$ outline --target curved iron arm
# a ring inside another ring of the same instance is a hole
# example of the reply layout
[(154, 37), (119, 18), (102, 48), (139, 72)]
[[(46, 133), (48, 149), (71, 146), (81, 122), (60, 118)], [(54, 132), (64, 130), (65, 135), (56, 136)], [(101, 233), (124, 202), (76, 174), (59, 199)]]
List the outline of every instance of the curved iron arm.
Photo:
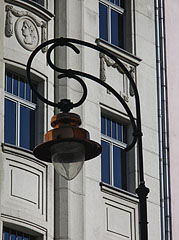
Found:
[[(86, 85), (80, 77), (88, 78), (98, 83), (103, 86), (107, 89), (120, 101), (127, 113), (130, 119), (133, 129), (133, 138), (132, 142), (126, 149), (128, 152), (136, 143), (138, 140), (138, 148), (139, 170), (139, 176), (140, 182), (139, 187), (135, 190), (139, 197), (140, 209), (140, 238), (143, 240), (148, 240), (147, 221), (147, 201), (146, 201), (149, 190), (145, 185), (144, 177), (143, 162), (142, 141), (141, 120), (140, 103), (138, 91), (135, 83), (131, 75), (127, 69), (121, 61), (115, 56), (106, 50), (101, 47), (81, 40), (68, 38), (58, 38), (56, 39), (52, 39), (39, 45), (32, 53), (29, 58), (27, 65), (27, 80), (31, 88), (39, 98), (41, 100), (45, 103), (51, 106), (59, 108), (61, 111), (66, 112), (70, 111), (71, 109), (80, 105), (86, 100), (87, 92)], [(69, 47), (78, 54), (80, 53), (79, 49), (73, 44), (77, 44), (88, 47), (103, 53), (115, 61), (116, 64), (118, 64), (129, 80), (134, 92), (136, 109), (136, 124), (132, 113), (128, 106), (123, 99), (111, 86), (92, 75), (82, 72), (76, 70), (68, 69), (63, 69), (58, 67), (53, 64), (50, 58), (51, 53), (56, 47), (61, 46), (65, 46)], [(70, 100), (66, 99), (62, 99), (59, 103), (52, 102), (45, 98), (37, 92), (33, 85), (31, 81), (30, 72), (31, 66), (33, 59), (38, 52), (43, 48), (51, 44), (52, 44), (47, 52), (47, 61), (51, 68), (57, 72), (62, 73), (57, 77), (60, 79), (64, 77), (73, 78), (79, 82), (82, 86), (84, 92), (82, 97), (78, 102), (74, 104)]]
[[(133, 148), (137, 141), (137, 127), (132, 113), (128, 106), (121, 96), (109, 85), (98, 78), (92, 75), (83, 72), (77, 71), (70, 69), (62, 69), (55, 66), (52, 62), (50, 58), (51, 53), (56, 47), (61, 46), (67, 46), (71, 48), (78, 54), (80, 53), (80, 52), (77, 47), (70, 43), (66, 42), (66, 39), (62, 38), (58, 38), (60, 39), (53, 39), (46, 42), (37, 47), (32, 53), (29, 58), (27, 65), (27, 80), (32, 90), (33, 90), (40, 100), (49, 105), (55, 107), (59, 108), (62, 112), (67, 112), (76, 107), (82, 104), (85, 100), (87, 95), (87, 91), (86, 86), (82, 79), (81, 79), (77, 76), (82, 76), (86, 78), (88, 78), (98, 83), (103, 86), (107, 89), (120, 101), (127, 113), (130, 119), (133, 129), (133, 139), (131, 143), (127, 147), (124, 151), (128, 151)], [(74, 104), (70, 100), (66, 99), (62, 99), (59, 103), (52, 102), (47, 99), (46, 99), (41, 95), (38, 92), (34, 87), (31, 81), (30, 72), (31, 66), (33, 59), (40, 50), (51, 43), (53, 45), (48, 49), (47, 54), (47, 61), (51, 68), (56, 71), (64, 74), (59, 75), (59, 77), (60, 78), (66, 77), (73, 78), (78, 81), (82, 85), (84, 93), (80, 101)], [(75, 40), (80, 42), (77, 44), (85, 43), (82, 45), (85, 45), (99, 51), (104, 53), (110, 57), (110, 56), (114, 56), (110, 54), (110, 53), (95, 45), (89, 43), (74, 39), (69, 39), (71, 40)], [(117, 59), (116, 56), (114, 60), (114, 61)]]
[[(139, 158), (139, 164), (140, 172), (139, 170), (140, 178), (140, 182), (144, 182), (143, 166), (143, 162), (142, 141), (141, 120), (140, 103), (139, 96), (137, 88), (135, 83), (131, 75), (127, 69), (121, 61), (116, 57), (108, 51), (103, 48), (87, 42), (80, 40), (76, 39), (64, 38), (60, 38), (60, 46), (69, 46), (70, 43), (73, 43), (82, 45), (96, 50), (103, 53), (108, 56), (116, 62), (121, 68), (128, 78), (132, 86), (134, 92), (136, 108), (136, 121), (137, 125), (136, 128), (132, 125), (133, 127), (133, 132), (134, 138), (132, 142), (126, 150), (130, 150), (135, 144), (138, 138)], [(120, 100), (118, 99), (121, 103), (127, 112), (130, 118), (132, 124), (134, 119), (131, 112), (131, 117), (128, 112), (130, 111), (130, 110), (125, 102), (126, 101), (121, 101), (121, 99), (123, 100), (119, 94), (118, 95), (120, 96)], [(54, 70), (63, 72), (68, 73), (69, 70), (62, 69), (57, 67), (53, 65), (51, 61), (49, 61), (49, 64)], [(87, 74), (83, 72), (73, 70), (73, 74), (76, 75), (85, 77), (89, 78), (89, 74)], [(48, 60), (50, 60), (49, 57), (49, 53), (48, 51), (47, 56)], [(74, 48), (74, 51), (76, 52), (79, 50), (76, 48)], [(51, 51), (54, 47), (52, 46), (49, 50)], [(93, 76), (90, 75), (91, 80)], [(108, 88), (107, 84), (105, 87), (108, 89)], [(101, 82), (102, 82), (100, 79), (100, 83), (102, 86)], [(126, 110), (128, 107), (128, 111)]]

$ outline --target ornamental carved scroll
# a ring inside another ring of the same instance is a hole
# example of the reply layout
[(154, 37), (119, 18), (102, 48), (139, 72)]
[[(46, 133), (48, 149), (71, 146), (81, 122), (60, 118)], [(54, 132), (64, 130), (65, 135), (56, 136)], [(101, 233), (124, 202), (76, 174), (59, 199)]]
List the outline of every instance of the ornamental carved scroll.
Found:
[[(13, 36), (13, 32), (15, 29), (15, 35), (18, 41), (21, 45), (21, 46), (30, 51), (33, 51), (39, 44), (40, 39), (39, 32), (39, 27), (41, 30), (41, 43), (47, 41), (47, 23), (43, 21), (40, 21), (35, 18), (33, 14), (27, 11), (21, 11), (17, 10), (11, 5), (6, 5), (6, 16), (5, 29), (5, 33), (6, 37), (11, 37)], [(13, 15), (18, 18), (15, 23), (15, 28), (13, 25)], [(47, 48), (43, 48), (41, 52), (46, 52)]]
[[(102, 81), (106, 81), (106, 68), (108, 67), (112, 67), (116, 69), (122, 74), (123, 74), (123, 91), (121, 93), (125, 101), (129, 101), (129, 93), (130, 95), (130, 96), (134, 96), (134, 92), (132, 87), (129, 83), (127, 77), (123, 72), (119, 65), (117, 64), (110, 58), (104, 54), (102, 53), (100, 53), (100, 78)], [(135, 67), (125, 63), (123, 63), (132, 76), (135, 81)], [(128, 86), (129, 85), (129, 88)]]

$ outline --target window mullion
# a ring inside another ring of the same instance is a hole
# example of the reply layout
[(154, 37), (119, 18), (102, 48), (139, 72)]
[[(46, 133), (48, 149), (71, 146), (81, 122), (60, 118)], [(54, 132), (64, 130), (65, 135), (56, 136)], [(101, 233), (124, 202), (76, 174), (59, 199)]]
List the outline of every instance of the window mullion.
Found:
[(18, 101), (17, 106), (17, 119), (16, 117), (17, 125), (16, 123), (17, 126), (17, 130), (16, 132), (17, 136), (16, 134), (17, 142), (17, 146), (20, 147), (20, 120), (21, 122), (20, 115), (20, 104)]
[[(106, 134), (106, 120), (104, 116), (104, 134)], [(101, 133), (102, 133), (102, 125), (101, 125)], [(103, 116), (101, 115), (101, 120)], [(101, 124), (103, 124), (101, 123)]]
[(24, 80), (24, 99), (26, 100), (27, 99), (26, 96), (26, 82)]
[(122, 124), (121, 126), (122, 130), (121, 128), (122, 135), (122, 139), (121, 139), (123, 143), (124, 141), (124, 129)]
[(107, 136), (104, 134), (100, 134), (102, 135), (102, 139), (103, 139), (108, 142), (112, 142), (113, 144), (114, 145), (115, 145), (121, 148), (121, 149), (125, 149), (127, 146), (127, 144), (123, 142)]
[(9, 94), (8, 92), (4, 93), (6, 94), (7, 98), (17, 102), (21, 103), (21, 105), (22, 105), (29, 108), (33, 110), (36, 109), (36, 104), (31, 102), (18, 97), (12, 94)]
[(108, 10), (108, 42), (112, 43), (111, 42), (111, 8), (109, 5)]
[(119, 1), (119, 7), (116, 3), (116, 2), (115, 0), (115, 4), (114, 4), (109, 1), (105, 0), (101, 0), (98, 2), (101, 2), (103, 4), (107, 5), (107, 6), (112, 8), (121, 14), (125, 13), (124, 12), (124, 10), (121, 6), (120, 0)]
[(113, 145), (110, 141), (110, 182), (112, 186), (114, 185), (113, 170)]
[(7, 72), (5, 75), (5, 91), (7, 91)]
[(30, 100), (32, 103), (33, 99), (32, 94), (32, 90), (30, 90)]
[(20, 95), (20, 79), (18, 75), (18, 98)]
[(14, 74), (12, 74), (12, 95), (14, 93), (13, 88), (14, 90)]

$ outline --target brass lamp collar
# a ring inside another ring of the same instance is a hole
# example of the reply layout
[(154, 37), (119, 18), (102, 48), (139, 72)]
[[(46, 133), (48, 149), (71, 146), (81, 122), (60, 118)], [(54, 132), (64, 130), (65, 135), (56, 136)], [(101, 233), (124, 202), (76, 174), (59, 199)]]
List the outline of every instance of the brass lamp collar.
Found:
[(90, 136), (88, 131), (82, 128), (79, 128), (80, 124), (81, 124), (81, 120), (79, 115), (72, 113), (60, 113), (55, 115), (54, 115), (51, 120), (51, 125), (54, 129), (49, 130), (45, 135), (44, 143), (38, 145), (34, 150), (34, 156), (42, 160), (47, 162), (51, 162), (51, 149), (52, 145), (62, 142), (79, 142), (83, 144), (84, 144), (85, 150), (85, 160), (89, 160), (93, 158), (98, 156), (102, 151), (102, 149), (101, 145), (94, 141), (90, 140)]

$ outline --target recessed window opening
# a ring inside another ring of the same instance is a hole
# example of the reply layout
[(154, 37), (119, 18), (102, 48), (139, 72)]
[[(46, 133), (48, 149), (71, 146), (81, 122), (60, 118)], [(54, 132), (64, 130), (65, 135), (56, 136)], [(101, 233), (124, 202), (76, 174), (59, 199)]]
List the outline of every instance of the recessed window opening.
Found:
[(100, 39), (104, 40), (108, 43), (123, 49), (129, 52), (132, 52), (132, 23), (131, 19), (132, 19), (131, 0), (126, 1), (122, 0), (99, 0), (99, 35)]
[(126, 154), (124, 150), (126, 148), (127, 144), (127, 127), (126, 125), (107, 116), (102, 115), (101, 120), (101, 140), (102, 148), (101, 163), (102, 167), (101, 168), (101, 172), (102, 182), (109, 184), (115, 187), (127, 190), (127, 171)]
[(44, 6), (44, 0), (29, 0), (35, 2), (43, 6)]
[(99, 24), (100, 28), (99, 30), (100, 38), (114, 45), (122, 48), (124, 47), (123, 40), (123, 21), (124, 9), (122, 8), (123, 4), (123, 2), (118, 0), (111, 0), (109, 1), (105, 0), (99, 2)]
[(28, 234), (18, 231), (5, 227), (3, 229), (3, 240), (35, 240), (36, 238), (36, 237), (29, 234)]
[(35, 113), (37, 102), (36, 96), (32, 92), (29, 85), (22, 76), (19, 75), (10, 71), (6, 71), (5, 80), (5, 118), (4, 122), (5, 126), (4, 139), (5, 143), (11, 144), (20, 147), (31, 150), (34, 148), (36, 139), (35, 140), (36, 117), (36, 113)]

